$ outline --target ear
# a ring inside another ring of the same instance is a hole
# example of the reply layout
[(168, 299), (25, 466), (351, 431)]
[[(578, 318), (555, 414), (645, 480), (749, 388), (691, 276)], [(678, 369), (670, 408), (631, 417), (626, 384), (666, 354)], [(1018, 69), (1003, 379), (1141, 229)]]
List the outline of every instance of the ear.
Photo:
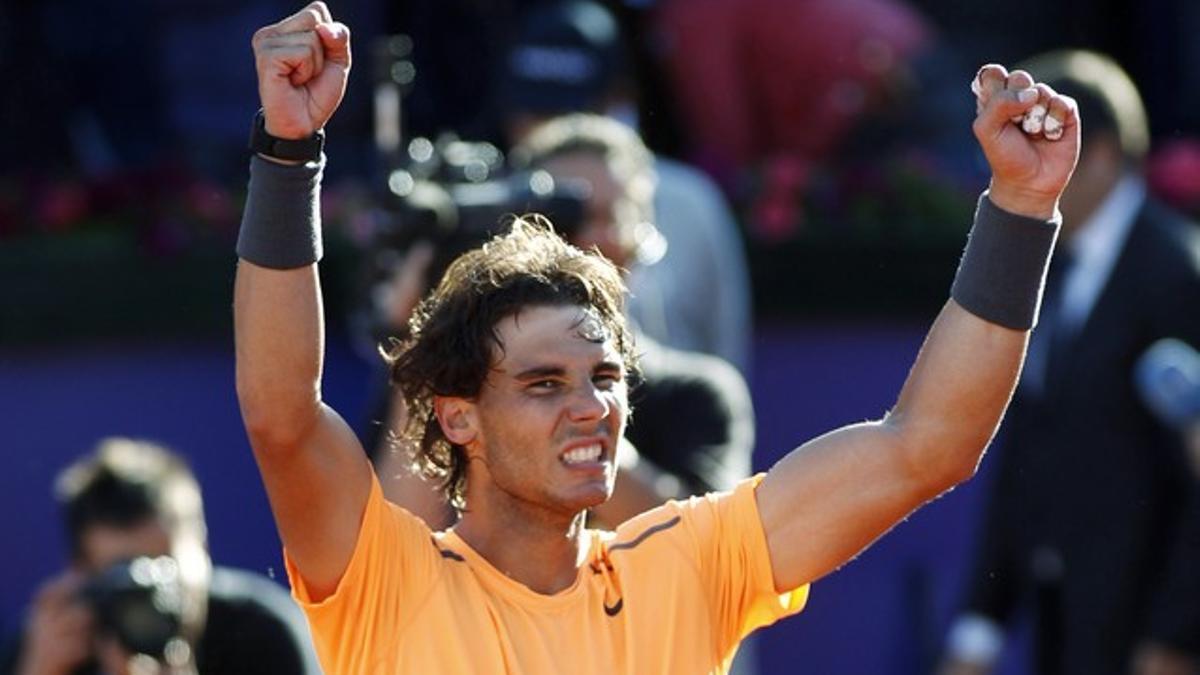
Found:
[(434, 410), (444, 435), (451, 443), (465, 447), (475, 440), (478, 435), (478, 426), (476, 412), (474, 403), (466, 399), (458, 397), (434, 397)]

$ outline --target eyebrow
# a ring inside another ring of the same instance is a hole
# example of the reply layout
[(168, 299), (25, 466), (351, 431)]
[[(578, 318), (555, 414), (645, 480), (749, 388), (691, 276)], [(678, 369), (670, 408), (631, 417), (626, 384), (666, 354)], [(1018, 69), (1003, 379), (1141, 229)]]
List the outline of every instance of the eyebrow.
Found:
[[(518, 381), (531, 381), (549, 377), (560, 377), (566, 375), (566, 369), (560, 366), (536, 366), (531, 368), (524, 370), (514, 375), (514, 379)], [(601, 372), (612, 371), (623, 372), (623, 368), (621, 364), (615, 361), (605, 360), (596, 364), (591, 372)]]
[(620, 372), (624, 371), (623, 365), (619, 362), (606, 360), (597, 364), (593, 370), (593, 372), (613, 370)]
[(548, 377), (562, 376), (566, 372), (564, 368), (557, 366), (537, 366), (517, 373), (513, 378), (519, 381), (524, 381), (535, 380)]

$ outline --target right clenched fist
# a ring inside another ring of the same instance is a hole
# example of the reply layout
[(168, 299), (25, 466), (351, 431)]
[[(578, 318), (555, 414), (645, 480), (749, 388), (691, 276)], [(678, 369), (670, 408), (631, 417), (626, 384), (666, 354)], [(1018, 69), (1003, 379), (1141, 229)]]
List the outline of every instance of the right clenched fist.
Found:
[(267, 132), (273, 136), (286, 139), (305, 139), (325, 125), (338, 106), (344, 94), (351, 64), (350, 33), (346, 25), (334, 21), (325, 3), (317, 1), (280, 22), (260, 29), (253, 36), (252, 45), (255, 56), (260, 98)]

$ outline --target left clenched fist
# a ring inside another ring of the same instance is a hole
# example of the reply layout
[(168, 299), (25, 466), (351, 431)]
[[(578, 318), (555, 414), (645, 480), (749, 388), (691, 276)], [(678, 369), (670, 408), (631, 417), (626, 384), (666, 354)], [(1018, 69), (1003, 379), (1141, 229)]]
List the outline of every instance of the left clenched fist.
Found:
[(1049, 218), (1054, 214), (1060, 197), (1075, 167), (1079, 152), (1079, 122), (1076, 103), (1071, 98), (1060, 94), (1044, 83), (1038, 83), (1024, 70), (1007, 71), (1002, 65), (990, 64), (982, 67), (971, 85), (977, 104), (977, 115), (973, 129), (993, 173), (989, 196), (996, 205), (1011, 212), (1041, 218)]
[(252, 45), (255, 56), (260, 98), (267, 132), (276, 137), (290, 139), (306, 138), (325, 126), (343, 98), (351, 65), (350, 32), (346, 25), (334, 21), (325, 3), (317, 1), (280, 22), (260, 29), (253, 36)]

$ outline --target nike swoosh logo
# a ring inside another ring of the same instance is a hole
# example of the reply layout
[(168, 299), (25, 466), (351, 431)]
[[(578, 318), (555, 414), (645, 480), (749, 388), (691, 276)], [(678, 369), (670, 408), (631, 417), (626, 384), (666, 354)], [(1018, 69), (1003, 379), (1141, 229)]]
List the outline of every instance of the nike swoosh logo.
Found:
[(613, 617), (620, 613), (623, 607), (623, 597), (616, 602), (615, 606), (609, 607), (606, 603), (604, 606), (604, 611), (608, 616)]

